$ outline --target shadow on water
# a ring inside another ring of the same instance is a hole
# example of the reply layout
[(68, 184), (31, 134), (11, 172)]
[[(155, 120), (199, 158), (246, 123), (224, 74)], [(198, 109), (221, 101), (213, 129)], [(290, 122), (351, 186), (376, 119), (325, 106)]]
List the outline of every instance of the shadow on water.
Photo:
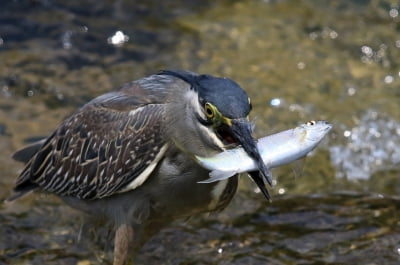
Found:
[[(16, 0), (3, 2), (0, 11), (0, 170), (0, 200), (10, 195), (14, 180), (23, 166), (11, 160), (12, 153), (29, 141), (48, 135), (64, 117), (88, 100), (132, 80), (165, 68), (174, 69), (179, 68), (230, 77), (238, 81), (248, 92), (252, 100), (257, 135), (261, 136), (292, 127), (298, 123), (313, 119), (325, 119), (334, 123), (333, 132), (307, 160), (302, 176), (294, 179), (290, 166), (274, 171), (273, 203), (267, 203), (249, 179), (242, 178), (239, 192), (229, 207), (221, 213), (191, 218), (186, 222), (179, 222), (161, 232), (142, 249), (137, 259), (138, 264), (396, 264), (400, 261), (399, 192), (400, 136), (399, 14), (400, 6), (388, 1), (313, 1), (199, 1), (49, 1)], [(11, 204), (0, 204), (0, 264), (109, 264), (112, 246), (107, 228), (94, 229), (85, 218), (50, 195), (32, 194)]]

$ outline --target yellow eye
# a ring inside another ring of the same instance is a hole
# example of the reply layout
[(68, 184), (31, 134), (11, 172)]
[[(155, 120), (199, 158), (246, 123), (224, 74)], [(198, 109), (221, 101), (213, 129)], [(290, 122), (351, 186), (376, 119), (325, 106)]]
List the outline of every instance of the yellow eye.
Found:
[(215, 116), (215, 108), (212, 104), (208, 103), (206, 103), (204, 108), (205, 110), (205, 114), (208, 119), (213, 119)]
[(310, 126), (312, 126), (316, 124), (317, 123), (313, 120), (306, 123), (306, 124)]

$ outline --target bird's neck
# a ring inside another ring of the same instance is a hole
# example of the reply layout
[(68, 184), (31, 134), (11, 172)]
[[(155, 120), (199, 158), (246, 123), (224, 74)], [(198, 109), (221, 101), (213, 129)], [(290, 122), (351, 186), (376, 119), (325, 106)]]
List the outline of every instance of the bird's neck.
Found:
[[(190, 155), (209, 156), (222, 151), (222, 149), (212, 142), (208, 137), (207, 128), (202, 125), (198, 120), (196, 116), (196, 110), (195, 110), (197, 102), (192, 102), (189, 100), (182, 100), (178, 102), (175, 100), (171, 100), (166, 104), (165, 113), (165, 127), (166, 137), (168, 137), (170, 141), (174, 143), (178, 149)], [(173, 96), (172, 99), (179, 98), (178, 96)], [(191, 96), (193, 100), (198, 97)]]

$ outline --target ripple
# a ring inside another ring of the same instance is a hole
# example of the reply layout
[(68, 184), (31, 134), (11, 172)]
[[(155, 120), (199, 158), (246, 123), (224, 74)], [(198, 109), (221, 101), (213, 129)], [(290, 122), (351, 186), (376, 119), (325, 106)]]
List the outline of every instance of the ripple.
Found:
[(337, 177), (346, 177), (349, 179), (368, 179), (375, 173), (382, 170), (398, 169), (400, 161), (400, 151), (398, 147), (400, 144), (400, 137), (399, 133), (400, 127), (400, 123), (390, 117), (373, 110), (368, 110), (363, 114), (355, 127), (344, 130), (343, 135), (347, 138), (347, 143), (342, 145), (335, 145), (330, 147), (330, 151), (332, 163), (337, 168)]

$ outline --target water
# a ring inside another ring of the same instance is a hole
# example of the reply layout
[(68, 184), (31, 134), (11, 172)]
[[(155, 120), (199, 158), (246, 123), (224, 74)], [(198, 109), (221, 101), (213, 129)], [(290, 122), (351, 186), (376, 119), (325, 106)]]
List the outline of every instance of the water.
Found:
[[(274, 171), (273, 203), (267, 203), (250, 180), (242, 178), (238, 194), (226, 210), (218, 214), (196, 217), (184, 222), (178, 222), (161, 232), (143, 248), (137, 258), (138, 264), (398, 264), (400, 257), (399, 211), (400, 175), (399, 155), (400, 133), (400, 72), (399, 3), (381, 0), (361, 1), (317, 1), (313, 0), (249, 1), (127, 1), (50, 1), (12, 0), (3, 2), (0, 11), (0, 170), (0, 200), (9, 196), (15, 179), (22, 167), (10, 158), (13, 152), (28, 142), (49, 134), (63, 118), (89, 99), (137, 78), (165, 69), (189, 69), (193, 71), (231, 77), (243, 86), (252, 98), (253, 110), (251, 117), (256, 122), (256, 136), (262, 136), (293, 127), (305, 121), (326, 119), (334, 124), (334, 130), (306, 161), (302, 176), (295, 179), (290, 166)], [(106, 228), (95, 229), (81, 214), (69, 208), (51, 195), (32, 194), (10, 205), (0, 204), (0, 264), (108, 264), (111, 257), (110, 235)]]
[(369, 179), (373, 174), (382, 170), (398, 169), (400, 162), (400, 152), (397, 147), (400, 146), (400, 123), (373, 110), (367, 110), (356, 123), (357, 125), (349, 130), (344, 130), (343, 134), (348, 140), (346, 144), (342, 145), (334, 145), (330, 147), (330, 151), (332, 162), (339, 170), (337, 170), (337, 176), (342, 177), (344, 176), (350, 179)]

